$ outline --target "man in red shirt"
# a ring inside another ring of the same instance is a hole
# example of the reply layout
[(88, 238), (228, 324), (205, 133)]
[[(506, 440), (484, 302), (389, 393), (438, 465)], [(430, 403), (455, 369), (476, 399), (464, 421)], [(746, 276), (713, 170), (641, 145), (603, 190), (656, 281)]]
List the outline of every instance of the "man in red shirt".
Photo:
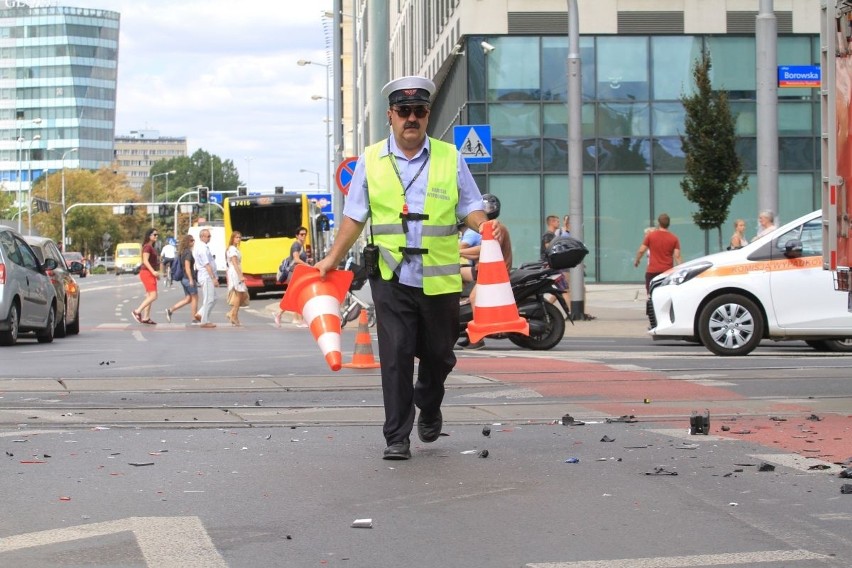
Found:
[(646, 251), (650, 251), (645, 277), (646, 291), (648, 291), (650, 282), (656, 276), (670, 269), (675, 265), (682, 263), (679, 238), (669, 231), (670, 219), (669, 214), (663, 213), (658, 216), (658, 228), (647, 234), (637, 252), (633, 266), (638, 267), (642, 257)]

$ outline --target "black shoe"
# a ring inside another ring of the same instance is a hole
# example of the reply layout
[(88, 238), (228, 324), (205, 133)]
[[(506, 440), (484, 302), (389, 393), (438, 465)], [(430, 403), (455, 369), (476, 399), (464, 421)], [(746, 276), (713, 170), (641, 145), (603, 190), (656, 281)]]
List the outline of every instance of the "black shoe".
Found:
[(470, 343), (470, 341), (467, 335), (463, 335), (459, 340), (456, 345), (462, 348), (463, 348), (467, 347)]
[(406, 460), (411, 458), (410, 445), (408, 441), (401, 442), (396, 442), (388, 445), (383, 452), (383, 459), (388, 460)]
[(485, 346), (484, 340), (478, 340), (480, 341), (474, 343), (470, 343), (466, 346), (463, 348), (466, 350), (479, 350), (484, 348)]
[(424, 416), (422, 410), (419, 416), (417, 426), (418, 435), (420, 440), (425, 443), (430, 443), (435, 441), (440, 437), (442, 426), (442, 414), (439, 409), (437, 413), (431, 416)]

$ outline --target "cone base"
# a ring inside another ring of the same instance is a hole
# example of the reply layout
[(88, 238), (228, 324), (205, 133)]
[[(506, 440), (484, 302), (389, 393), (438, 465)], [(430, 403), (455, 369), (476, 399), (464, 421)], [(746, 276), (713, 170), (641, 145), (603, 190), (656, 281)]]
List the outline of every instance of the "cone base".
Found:
[(529, 336), (529, 322), (520, 316), (517, 320), (506, 322), (488, 323), (484, 324), (473, 321), (468, 324), (467, 329), (467, 334), (471, 343), (475, 343), (487, 336), (502, 333), (518, 333)]
[(342, 367), (346, 368), (365, 369), (380, 368), (380, 362), (375, 362), (357, 363), (353, 361), (353, 362), (343, 364)]

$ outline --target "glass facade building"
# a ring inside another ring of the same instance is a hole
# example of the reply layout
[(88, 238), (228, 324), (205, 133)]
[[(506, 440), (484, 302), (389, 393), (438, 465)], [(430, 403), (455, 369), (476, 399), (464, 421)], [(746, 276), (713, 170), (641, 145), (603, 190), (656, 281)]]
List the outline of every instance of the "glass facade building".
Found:
[[(747, 219), (749, 238), (757, 231), (755, 37), (731, 35), (600, 35), (581, 37), (583, 109), (584, 239), (591, 252), (586, 261), (587, 280), (602, 282), (634, 282), (642, 277), (632, 262), (646, 227), (653, 225), (659, 212), (667, 212), (672, 218), (672, 230), (679, 236), (685, 260), (718, 250), (718, 233), (701, 231), (691, 220), (696, 207), (686, 199), (679, 185), (686, 171), (681, 143), (685, 117), (681, 96), (692, 93), (692, 68), (704, 48), (712, 55), (712, 86), (728, 92), (739, 138), (737, 148), (750, 187), (732, 201), (729, 226), (722, 226), (722, 241), (726, 244), (736, 218)], [(517, 262), (537, 259), (544, 216), (569, 214), (567, 143), (567, 73), (568, 40), (565, 36), (466, 36), (464, 54), (448, 81), (466, 81), (467, 100), (460, 124), (491, 124), (493, 163), (470, 166), (482, 191), (496, 194), (502, 200), (502, 219), (511, 229)], [(819, 208), (819, 103), (817, 89), (778, 89), (779, 217), (787, 220)], [(818, 61), (819, 43), (817, 35), (783, 35), (778, 38), (778, 65), (811, 65)], [(479, 45), (485, 40), (496, 48), (486, 53)]]
[(51, 6), (29, 6), (22, 2), (7, 2), (0, 10), (0, 182), (5, 190), (28, 189), (32, 181), (44, 173), (67, 167), (94, 169), (110, 165), (113, 160), (119, 32), (119, 13), (104, 10)]

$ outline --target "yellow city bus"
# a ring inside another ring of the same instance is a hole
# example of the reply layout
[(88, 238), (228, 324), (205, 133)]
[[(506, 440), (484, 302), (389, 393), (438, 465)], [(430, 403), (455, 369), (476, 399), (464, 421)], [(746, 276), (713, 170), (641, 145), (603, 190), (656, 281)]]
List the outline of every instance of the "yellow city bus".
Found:
[(232, 231), (239, 231), (242, 235), (241, 251), (243, 271), (250, 296), (254, 298), (260, 292), (283, 290), (284, 286), (276, 282), (279, 265), (287, 256), (294, 241), (297, 228), (301, 225), (309, 229), (305, 247), (309, 249), (316, 236), (313, 226), (311, 212), (314, 208), (310, 202), (303, 194), (293, 194), (229, 197), (224, 200), (224, 217), (225, 237), (229, 242)]

